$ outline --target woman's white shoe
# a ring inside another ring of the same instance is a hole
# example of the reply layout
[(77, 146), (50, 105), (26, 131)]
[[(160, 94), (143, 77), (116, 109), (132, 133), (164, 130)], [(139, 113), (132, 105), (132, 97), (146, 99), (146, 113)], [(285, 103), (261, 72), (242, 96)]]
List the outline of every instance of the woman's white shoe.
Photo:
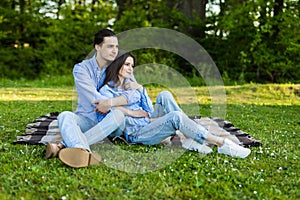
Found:
[(207, 154), (212, 152), (212, 149), (206, 145), (205, 144), (201, 144), (190, 138), (185, 138), (187, 139), (184, 139), (182, 143), (182, 147), (189, 150), (198, 151), (200, 153)]
[(224, 139), (224, 144), (220, 147), (218, 147), (218, 153), (223, 154), (225, 154), (233, 157), (244, 158), (248, 156), (251, 152), (251, 150), (247, 148), (245, 148), (235, 143), (228, 139)]

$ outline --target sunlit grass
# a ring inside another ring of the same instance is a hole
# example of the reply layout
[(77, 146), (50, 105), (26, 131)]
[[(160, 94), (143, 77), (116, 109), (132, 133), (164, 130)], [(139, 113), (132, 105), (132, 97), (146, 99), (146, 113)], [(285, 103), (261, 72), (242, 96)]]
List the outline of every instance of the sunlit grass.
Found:
[[(22, 134), (27, 124), (39, 116), (54, 111), (72, 110), (73, 96), (73, 86), (57, 87), (37, 87), (38, 83), (33, 87), (29, 86), (0, 88), (0, 199), (134, 199), (287, 199), (299, 199), (299, 179), (300, 137), (300, 112), (299, 85), (288, 84), (280, 85), (258, 85), (252, 84), (240, 86), (225, 87), (227, 102), (226, 120), (233, 122), (236, 126), (262, 142), (263, 146), (255, 148), (251, 148), (252, 152), (246, 159), (236, 159), (223, 155), (217, 154), (215, 147), (213, 153), (207, 155), (186, 151), (180, 157), (164, 167), (155, 171), (141, 174), (123, 172), (110, 167), (103, 161), (100, 165), (79, 169), (74, 169), (66, 166), (58, 159), (44, 159), (45, 146), (35, 145), (11, 145), (17, 136)], [(191, 95), (190, 90), (182, 88), (171, 91), (187, 113), (192, 115), (200, 112), (202, 116), (210, 116), (211, 106), (211, 99), (207, 87), (197, 87), (192, 88), (197, 95)], [(159, 147), (135, 146), (121, 146), (123, 150), (147, 153), (156, 151)], [(148, 87), (148, 92), (153, 99), (163, 88)], [(122, 154), (105, 152), (104, 156), (112, 156), (112, 159), (122, 159)], [(199, 110), (192, 110), (193, 105), (199, 105)], [(140, 163), (134, 158), (137, 168)], [(129, 166), (134, 171), (135, 163)]]
[[(246, 105), (250, 104), (259, 105), (300, 105), (300, 85), (290, 84), (283, 84), (279, 85), (273, 84), (263, 85), (247, 84), (249, 85), (237, 86), (217, 86), (209, 88), (205, 87), (177, 88), (171, 88), (147, 87), (148, 93), (154, 102), (158, 93), (166, 89), (173, 93), (175, 98), (179, 104), (211, 104), (213, 98), (222, 98), (222, 102), (229, 104), (242, 104)], [(74, 87), (70, 86), (69, 87), (57, 88), (38, 88), (18, 87), (0, 88), (0, 100), (5, 101), (24, 100), (33, 101), (50, 100), (48, 101), (63, 100), (71, 100), (76, 99), (76, 92)]]
[(75, 95), (75, 90), (71, 87), (69, 88), (0, 88), (0, 100), (3, 101), (18, 101), (22, 100), (33, 101), (41, 101), (45, 100), (49, 101), (62, 100), (72, 100)]

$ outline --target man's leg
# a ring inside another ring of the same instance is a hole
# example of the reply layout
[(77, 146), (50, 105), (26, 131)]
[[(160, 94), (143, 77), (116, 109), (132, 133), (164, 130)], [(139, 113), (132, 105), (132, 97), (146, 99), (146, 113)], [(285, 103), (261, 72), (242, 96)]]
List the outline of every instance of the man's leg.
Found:
[(84, 134), (87, 139), (89, 145), (91, 145), (97, 142), (101, 141), (108, 136), (114, 132), (118, 130), (123, 130), (125, 126), (125, 117), (123, 113), (120, 110), (114, 109), (107, 114), (103, 120), (93, 127), (84, 133)]
[[(81, 141), (85, 147), (81, 147), (65, 148), (60, 151), (59, 156), (60, 160), (66, 164), (72, 167), (84, 167), (96, 164), (101, 161), (101, 156), (96, 153), (92, 153), (89, 146), (90, 145), (102, 140), (106, 137), (112, 133), (117, 130), (124, 129), (125, 119), (124, 115), (121, 111), (117, 110), (111, 110), (102, 121), (86, 131), (86, 132), (78, 135), (83, 136), (84, 140)], [(82, 118), (78, 117), (78, 119), (73, 121), (78, 123), (78, 121), (83, 122)], [(69, 123), (72, 120), (63, 120)], [(71, 138), (67, 137), (68, 140), (71, 140)], [(83, 127), (84, 131), (87, 127)], [(67, 131), (71, 131), (70, 127)], [(75, 127), (80, 129), (80, 126)]]
[(92, 127), (95, 126), (95, 122), (85, 117), (81, 116), (69, 111), (63, 111), (58, 117), (58, 123), (63, 140), (63, 144), (67, 147), (72, 148), (82, 148), (88, 150), (90, 150), (88, 141), (86, 137), (83, 133), (84, 132), (88, 130)]

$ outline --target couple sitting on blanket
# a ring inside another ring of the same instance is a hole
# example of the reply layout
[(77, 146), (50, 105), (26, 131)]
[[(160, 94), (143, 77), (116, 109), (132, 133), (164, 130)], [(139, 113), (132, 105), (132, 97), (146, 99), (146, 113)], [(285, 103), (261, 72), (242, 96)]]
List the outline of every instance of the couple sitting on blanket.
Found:
[[(94, 45), (96, 52), (94, 57), (76, 65), (73, 70), (76, 88), (78, 93), (78, 106), (75, 113), (67, 111), (62, 112), (58, 117), (59, 126), (63, 140), (62, 144), (47, 143), (46, 157), (50, 158), (58, 155), (61, 161), (72, 167), (84, 167), (99, 163), (102, 157), (99, 154), (91, 152), (90, 145), (100, 141), (107, 137), (122, 134), (128, 142), (150, 145), (158, 144), (165, 139), (173, 134), (178, 130), (186, 136), (201, 144), (205, 142), (209, 144), (213, 144), (218, 146), (218, 153), (225, 154), (234, 157), (245, 158), (251, 153), (250, 149), (240, 146), (227, 138), (220, 137), (210, 134), (205, 128), (189, 118), (184, 114), (175, 101), (170, 92), (161, 92), (157, 97), (154, 108), (145, 88), (136, 81), (133, 77), (133, 70), (136, 64), (134, 56), (130, 53), (122, 52), (117, 57), (118, 47), (118, 41), (116, 36), (111, 31), (104, 29), (95, 34), (95, 38)], [(206, 145), (202, 153), (209, 153), (213, 150)]]

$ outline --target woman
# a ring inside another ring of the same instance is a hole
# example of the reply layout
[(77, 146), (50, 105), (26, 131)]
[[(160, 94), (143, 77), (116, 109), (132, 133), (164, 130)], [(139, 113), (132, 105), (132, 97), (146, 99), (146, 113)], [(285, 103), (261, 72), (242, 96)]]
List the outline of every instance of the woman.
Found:
[[(167, 104), (165, 101), (164, 114), (163, 116), (156, 114), (160, 112), (158, 108), (153, 109), (152, 103), (145, 88), (133, 79), (133, 71), (135, 64), (135, 57), (129, 53), (124, 53), (111, 63), (107, 69), (107, 73), (104, 86), (99, 91), (102, 96), (103, 100), (124, 95), (131, 99), (133, 103), (124, 107), (128, 108), (126, 109), (123, 107), (114, 107), (111, 109), (119, 109), (125, 114), (125, 127), (123, 131), (126, 140), (131, 143), (140, 143), (148, 145), (158, 144), (171, 135), (177, 130), (181, 131), (185, 136), (192, 139), (201, 144), (205, 143), (213, 144), (218, 146), (218, 153), (225, 154), (234, 157), (246, 158), (250, 153), (250, 149), (242, 147), (228, 139), (212, 135), (203, 127), (187, 117), (178, 106), (172, 96), (169, 92), (163, 92), (163, 96), (168, 96)], [(101, 120), (105, 115), (97, 113), (98, 120)], [(132, 112), (128, 112), (128, 110), (132, 110)]]

